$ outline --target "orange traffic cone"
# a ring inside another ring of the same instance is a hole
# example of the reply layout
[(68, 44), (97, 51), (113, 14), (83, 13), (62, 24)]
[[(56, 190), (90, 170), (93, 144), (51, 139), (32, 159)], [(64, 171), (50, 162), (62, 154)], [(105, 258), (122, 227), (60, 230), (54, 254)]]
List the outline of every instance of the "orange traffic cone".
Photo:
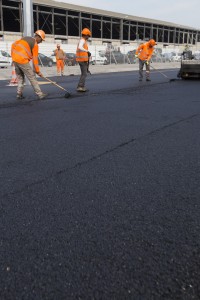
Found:
[(12, 64), (12, 76), (11, 80), (9, 84), (11, 86), (13, 86), (17, 85), (18, 82), (15, 69), (14, 64)]

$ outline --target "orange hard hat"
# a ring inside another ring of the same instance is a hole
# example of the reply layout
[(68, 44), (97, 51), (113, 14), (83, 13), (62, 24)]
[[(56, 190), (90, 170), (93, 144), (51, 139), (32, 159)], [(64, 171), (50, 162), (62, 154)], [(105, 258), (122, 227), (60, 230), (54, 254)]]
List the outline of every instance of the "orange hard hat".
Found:
[(86, 35), (91, 36), (91, 32), (88, 28), (84, 28), (81, 33), (82, 35)]
[(34, 33), (37, 35), (41, 37), (44, 42), (45, 39), (45, 32), (42, 30), (38, 30)]
[(157, 45), (157, 44), (154, 39), (152, 39), (148, 42), (153, 46)]

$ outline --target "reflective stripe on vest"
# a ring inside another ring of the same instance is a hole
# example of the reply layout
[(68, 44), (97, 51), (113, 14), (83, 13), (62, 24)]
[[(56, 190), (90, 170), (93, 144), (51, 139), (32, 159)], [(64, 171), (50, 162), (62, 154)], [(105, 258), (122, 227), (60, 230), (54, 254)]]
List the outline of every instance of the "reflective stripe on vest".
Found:
[[(33, 58), (32, 57), (32, 53), (25, 47), (26, 46), (20, 43), (15, 43), (14, 42), (13, 47), (15, 46), (23, 49), (27, 54), (29, 59)], [(24, 54), (23, 56), (25, 57)]]
[(13, 48), (12, 53), (14, 53), (26, 59), (27, 57), (27, 55), (20, 52), (14, 49)]

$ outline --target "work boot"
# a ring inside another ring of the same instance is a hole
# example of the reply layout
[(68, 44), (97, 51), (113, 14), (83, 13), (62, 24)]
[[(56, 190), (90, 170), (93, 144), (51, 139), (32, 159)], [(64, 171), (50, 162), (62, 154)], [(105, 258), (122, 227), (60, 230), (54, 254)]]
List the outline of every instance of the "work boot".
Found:
[(88, 90), (84, 87), (77, 87), (77, 91), (80, 92), (86, 92)]
[(17, 94), (17, 97), (16, 95), (17, 100), (21, 100), (25, 98), (23, 95), (24, 94)]
[(38, 96), (40, 100), (46, 99), (45, 98), (49, 95), (44, 93), (43, 93), (39, 96)]
[(152, 80), (149, 78), (145, 78), (147, 79), (145, 80), (150, 82)]

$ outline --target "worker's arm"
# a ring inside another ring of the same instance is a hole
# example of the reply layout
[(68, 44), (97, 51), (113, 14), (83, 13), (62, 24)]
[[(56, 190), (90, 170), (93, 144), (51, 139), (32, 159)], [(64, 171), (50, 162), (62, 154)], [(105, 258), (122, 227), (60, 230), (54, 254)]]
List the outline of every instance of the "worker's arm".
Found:
[(36, 42), (32, 50), (33, 58), (32, 57), (33, 65), (34, 69), (36, 74), (40, 76), (42, 76), (41, 72), (40, 71), (38, 60), (38, 45)]
[(83, 46), (85, 42), (84, 39), (81, 39), (78, 46), (79, 49), (84, 52), (90, 52), (83, 47)]

